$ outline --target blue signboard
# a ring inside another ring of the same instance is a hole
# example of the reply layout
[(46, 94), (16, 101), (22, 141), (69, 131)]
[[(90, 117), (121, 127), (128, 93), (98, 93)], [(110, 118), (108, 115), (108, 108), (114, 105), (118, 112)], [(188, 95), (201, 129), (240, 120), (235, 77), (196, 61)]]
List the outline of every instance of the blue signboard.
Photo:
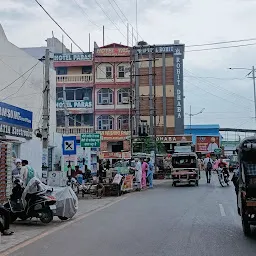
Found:
[(76, 136), (63, 136), (62, 139), (62, 151), (63, 155), (76, 155)]
[(12, 105), (2, 102), (0, 102), (0, 134), (3, 134), (12, 136), (28, 138), (32, 138), (32, 128), (33, 114), (32, 112)]

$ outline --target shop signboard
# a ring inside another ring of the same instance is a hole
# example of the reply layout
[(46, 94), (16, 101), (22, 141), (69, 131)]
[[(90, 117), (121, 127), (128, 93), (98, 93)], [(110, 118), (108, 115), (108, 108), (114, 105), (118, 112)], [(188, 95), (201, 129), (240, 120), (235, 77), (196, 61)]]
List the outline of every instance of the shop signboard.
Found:
[(238, 141), (222, 141), (221, 144), (222, 147), (224, 147), (224, 150), (227, 151), (235, 151), (240, 142)]
[(218, 149), (214, 149), (214, 153), (217, 155), (220, 155), (222, 153), (222, 149), (220, 148), (216, 148)]
[(98, 57), (99, 56), (109, 57), (108, 56), (112, 57), (110, 56), (130, 56), (130, 48), (100, 48), (96, 49), (96, 54), (94, 54)]
[(110, 130), (112, 131), (99, 131), (98, 133), (102, 134), (101, 135), (102, 140), (111, 141), (120, 141), (127, 140), (130, 136), (130, 131), (114, 130)]
[(192, 141), (192, 135), (176, 135), (178, 136), (172, 135), (157, 135), (156, 140), (158, 141), (156, 142), (169, 143), (191, 143)]
[(124, 191), (129, 191), (133, 190), (133, 177), (134, 179), (133, 175), (126, 175), (123, 182), (121, 190)]
[(22, 137), (27, 139), (31, 139), (32, 137), (32, 128), (33, 114), (32, 112), (12, 105), (2, 102), (0, 102), (0, 134), (8, 135), (18, 137)]
[(101, 136), (99, 133), (90, 133), (86, 134), (81, 134), (80, 139), (80, 146), (83, 148), (100, 148)]
[(192, 152), (191, 147), (192, 146), (175, 146), (174, 149), (175, 153), (188, 153)]
[(67, 108), (82, 108), (86, 109), (94, 107), (92, 105), (92, 101), (88, 100), (66, 100), (65, 104), (63, 99), (58, 99), (56, 102), (56, 108), (59, 109), (64, 109), (65, 105), (66, 105)]
[(131, 159), (131, 153), (129, 152), (101, 152), (100, 155), (100, 159)]
[(196, 139), (196, 151), (199, 152), (208, 152), (213, 153), (215, 149), (219, 149), (220, 147), (220, 140), (219, 136), (197, 136)]
[(60, 54), (58, 53), (54, 54), (54, 61), (58, 62), (59, 61), (85, 61), (92, 60), (92, 54), (91, 52), (88, 52), (84, 53), (66, 53)]

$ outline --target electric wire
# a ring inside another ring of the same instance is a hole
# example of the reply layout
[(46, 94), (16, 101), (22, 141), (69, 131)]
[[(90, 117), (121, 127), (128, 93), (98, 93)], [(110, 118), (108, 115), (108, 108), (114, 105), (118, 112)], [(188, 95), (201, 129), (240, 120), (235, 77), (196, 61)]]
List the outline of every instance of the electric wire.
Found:
[[(1, 92), (6, 89), (12, 85), (21, 78), (27, 73), (31, 70), (35, 68), (38, 64), (40, 62), (38, 62), (30, 68), (25, 72), (22, 74), (12, 82), (10, 83), (0, 90), (0, 92)], [(10, 67), (10, 66), (5, 63), (1, 58), (0, 60), (1, 62)]]

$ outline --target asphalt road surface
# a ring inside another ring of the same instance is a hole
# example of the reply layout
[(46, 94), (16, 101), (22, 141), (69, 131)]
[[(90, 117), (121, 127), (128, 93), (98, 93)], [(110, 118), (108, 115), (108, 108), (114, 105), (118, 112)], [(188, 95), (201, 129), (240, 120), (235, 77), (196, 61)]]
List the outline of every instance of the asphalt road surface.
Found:
[(133, 255), (140, 256), (240, 256), (256, 256), (256, 231), (251, 238), (246, 238), (243, 234), (240, 219), (237, 214), (235, 194), (233, 184), (228, 187), (221, 188), (215, 175), (212, 184), (206, 184), (204, 179), (200, 181), (199, 187), (172, 187), (170, 181), (162, 184), (152, 190), (130, 194), (127, 198), (67, 226), (29, 244), (10, 255), (14, 256), (43, 256), (47, 255), (62, 256), (129, 256)]

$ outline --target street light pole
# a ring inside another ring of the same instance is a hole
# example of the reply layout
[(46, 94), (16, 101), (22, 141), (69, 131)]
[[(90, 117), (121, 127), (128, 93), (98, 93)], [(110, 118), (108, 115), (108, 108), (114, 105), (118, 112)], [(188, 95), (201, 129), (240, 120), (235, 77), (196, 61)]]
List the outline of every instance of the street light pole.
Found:
[(256, 95), (255, 80), (255, 68), (256, 67), (252, 66), (252, 75), (254, 90), (254, 100), (255, 114), (255, 121), (256, 119)]
[(206, 109), (204, 108), (200, 111), (198, 113), (192, 114), (192, 107), (190, 104), (190, 113), (184, 113), (190, 117), (190, 134), (192, 134), (192, 117), (200, 114), (204, 112), (203, 111)]
[(252, 77), (248, 77), (250, 78), (254, 79), (253, 80), (254, 98), (254, 105), (255, 113), (254, 117), (256, 121), (256, 85), (255, 78), (256, 80), (255, 73), (255, 66), (251, 66), (253, 67), (251, 69), (245, 68), (228, 68), (231, 70), (250, 70), (250, 71), (247, 75), (247, 76), (251, 74), (252, 72)]

